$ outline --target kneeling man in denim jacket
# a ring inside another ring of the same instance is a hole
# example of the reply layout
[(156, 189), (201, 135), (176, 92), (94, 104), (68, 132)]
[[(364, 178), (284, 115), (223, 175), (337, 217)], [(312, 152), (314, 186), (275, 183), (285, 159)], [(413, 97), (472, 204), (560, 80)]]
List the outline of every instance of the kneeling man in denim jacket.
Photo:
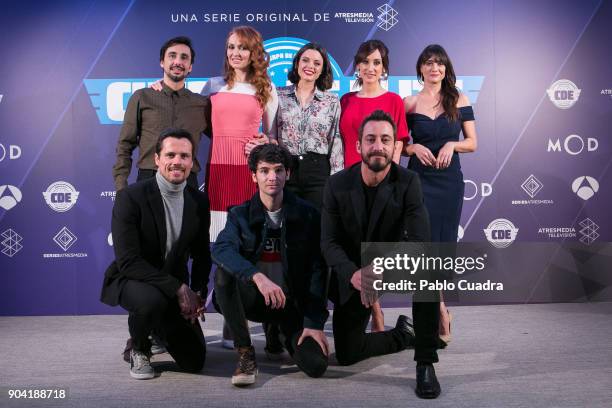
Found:
[(320, 238), (320, 215), (312, 205), (283, 189), (289, 174), (290, 153), (282, 147), (271, 144), (257, 146), (251, 153), (248, 162), (253, 180), (258, 186), (258, 191), (251, 200), (229, 210), (226, 226), (219, 235), (212, 251), (212, 258), (218, 267), (215, 280), (215, 302), (234, 335), (234, 345), (239, 355), (239, 361), (232, 378), (232, 384), (239, 386), (254, 384), (257, 372), (257, 366), (246, 320), (279, 324), (286, 348), (299, 368), (311, 377), (319, 377), (326, 371), (328, 362), (328, 344), (322, 329), (329, 314), (326, 307), (326, 277), (319, 248)]

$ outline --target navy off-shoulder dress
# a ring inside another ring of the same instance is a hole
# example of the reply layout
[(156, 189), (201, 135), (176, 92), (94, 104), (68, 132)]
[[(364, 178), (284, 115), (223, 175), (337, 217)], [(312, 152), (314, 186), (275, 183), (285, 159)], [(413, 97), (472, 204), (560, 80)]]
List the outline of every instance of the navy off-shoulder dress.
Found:
[[(416, 172), (420, 175), (426, 207), (429, 213), (431, 228), (431, 242), (456, 242), (462, 208), (464, 192), (464, 182), (460, 163), (459, 154), (454, 152), (449, 168), (439, 169), (423, 165), (415, 155), (410, 158), (408, 168)], [(451, 121), (443, 114), (434, 119), (419, 113), (407, 113), (407, 121), (413, 141), (426, 147), (437, 157), (439, 151), (447, 141), (459, 141), (462, 122), (474, 120), (474, 114), (471, 106), (459, 107), (459, 121)]]

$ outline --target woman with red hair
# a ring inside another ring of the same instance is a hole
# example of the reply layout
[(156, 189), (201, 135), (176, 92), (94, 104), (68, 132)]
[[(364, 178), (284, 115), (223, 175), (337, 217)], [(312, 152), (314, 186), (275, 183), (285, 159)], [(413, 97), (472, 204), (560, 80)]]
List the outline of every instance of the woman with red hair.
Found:
[[(214, 134), (211, 144), (206, 180), (206, 190), (209, 195), (211, 214), (210, 241), (215, 241), (218, 234), (224, 227), (229, 206), (241, 204), (252, 197), (256, 190), (256, 185), (252, 182), (247, 163), (248, 155), (254, 146), (276, 139), (274, 121), (278, 105), (276, 90), (267, 73), (269, 62), (264, 48), (261, 34), (249, 25), (232, 28), (227, 37), (223, 76), (211, 78), (203, 89), (202, 94), (210, 96), (212, 108), (212, 127)], [(263, 133), (259, 131), (261, 126)]]

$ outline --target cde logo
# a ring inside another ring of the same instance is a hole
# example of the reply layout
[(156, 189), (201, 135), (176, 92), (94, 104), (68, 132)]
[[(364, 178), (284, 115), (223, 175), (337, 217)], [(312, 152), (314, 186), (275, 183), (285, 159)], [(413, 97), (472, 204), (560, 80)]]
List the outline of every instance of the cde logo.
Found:
[(58, 181), (51, 184), (43, 194), (45, 201), (50, 208), (57, 212), (65, 212), (71, 209), (76, 204), (79, 194), (79, 193), (70, 183), (63, 181)]
[(22, 199), (22, 194), (20, 190), (16, 187), (11, 185), (0, 185), (0, 208), (8, 211), (16, 206)]
[(505, 248), (511, 245), (517, 237), (518, 230), (511, 221), (503, 218), (499, 218), (492, 221), (487, 228), (483, 230), (488, 241), (496, 248)]
[(555, 106), (561, 109), (569, 109), (578, 101), (581, 91), (572, 81), (564, 79), (555, 82), (547, 91), (550, 100)]
[(599, 189), (599, 185), (598, 181), (594, 178), (589, 176), (580, 176), (573, 181), (571, 187), (573, 192), (579, 196), (582, 199), (586, 201), (592, 197), (597, 193)]

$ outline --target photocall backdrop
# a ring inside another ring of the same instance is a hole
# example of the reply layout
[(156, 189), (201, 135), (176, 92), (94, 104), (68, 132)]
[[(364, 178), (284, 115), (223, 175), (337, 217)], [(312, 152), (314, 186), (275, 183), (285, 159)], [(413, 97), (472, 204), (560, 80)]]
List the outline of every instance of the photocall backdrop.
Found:
[[(286, 72), (297, 49), (309, 40), (325, 45), (333, 62), (335, 93), (348, 93), (353, 82), (352, 57), (361, 42), (374, 38), (385, 41), (390, 50), (390, 78), (385, 86), (404, 97), (420, 90), (415, 71), (416, 58), (426, 45), (439, 42), (450, 53), (458, 78), (458, 85), (474, 105), (479, 143), (477, 153), (461, 155), (466, 187), (459, 240), (493, 245), (515, 241), (572, 243), (561, 262), (550, 259), (542, 266), (515, 272), (533, 275), (535, 284), (555, 282), (578, 288), (588, 294), (609, 286), (611, 221), (609, 214), (612, 112), (610, 39), (612, 35), (612, 1), (529, 0), (417, 1), (230, 1), (219, 2), (87, 1), (16, 2), (5, 8), (0, 16), (4, 62), (0, 67), (0, 315), (96, 314), (121, 312), (98, 301), (103, 272), (113, 258), (110, 218), (115, 193), (111, 172), (123, 113), (131, 93), (160, 78), (159, 48), (168, 38), (182, 34), (192, 38), (197, 55), (187, 87), (198, 93), (209, 77), (220, 75), (225, 54), (224, 43), (228, 31), (235, 25), (253, 25), (263, 34), (271, 62), (269, 73), (278, 87), (286, 84)], [(577, 262), (597, 255), (601, 261), (588, 279), (576, 279)], [(562, 292), (553, 292), (548, 301), (586, 300), (573, 294), (569, 299)], [(206, 137), (197, 156), (203, 164), (207, 161), (209, 142)]]

